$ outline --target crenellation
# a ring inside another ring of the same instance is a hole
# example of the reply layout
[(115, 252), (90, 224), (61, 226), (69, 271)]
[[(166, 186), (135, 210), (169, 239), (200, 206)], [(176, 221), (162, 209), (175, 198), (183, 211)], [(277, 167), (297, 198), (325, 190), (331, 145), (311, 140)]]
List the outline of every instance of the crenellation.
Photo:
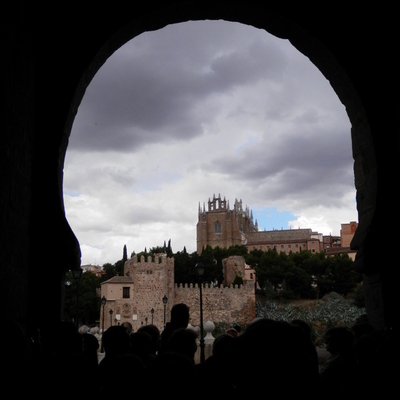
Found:
[[(108, 301), (106, 311), (113, 310), (114, 314), (119, 316), (119, 324), (127, 321), (131, 322), (134, 330), (151, 320), (157, 326), (162, 327), (164, 320), (164, 305), (162, 301), (163, 296), (167, 296), (168, 300), (165, 306), (165, 312), (168, 317), (173, 304), (184, 303), (188, 305), (191, 311), (191, 324), (199, 325), (199, 283), (185, 283), (175, 284), (174, 279), (174, 258), (163, 255), (153, 260), (150, 256), (146, 261), (144, 256), (140, 256), (140, 263), (135, 255), (124, 264), (124, 276), (112, 278), (101, 285), (101, 294), (114, 301)], [(244, 280), (243, 285), (223, 284), (216, 286), (209, 282), (202, 282), (204, 318), (217, 321), (248, 323), (255, 317), (255, 299), (254, 280)], [(105, 327), (109, 324), (109, 319), (105, 317)], [(129, 298), (123, 296), (124, 291), (129, 293)], [(237, 260), (237, 265), (241, 263)], [(153, 314), (149, 313), (153, 309)]]

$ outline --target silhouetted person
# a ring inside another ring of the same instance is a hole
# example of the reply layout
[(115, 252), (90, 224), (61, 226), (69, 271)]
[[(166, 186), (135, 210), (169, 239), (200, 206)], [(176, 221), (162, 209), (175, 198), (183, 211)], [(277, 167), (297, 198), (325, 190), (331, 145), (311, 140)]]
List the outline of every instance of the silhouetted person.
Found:
[(354, 337), (351, 329), (344, 327), (336, 327), (328, 330), (325, 335), (325, 340), (327, 349), (331, 355), (327, 360), (326, 364), (322, 368), (320, 373), (323, 391), (333, 398), (340, 396), (356, 393), (358, 385), (358, 374), (357, 361), (354, 346)]
[(294, 326), (299, 328), (305, 334), (309, 353), (313, 360), (315, 365), (315, 369), (319, 374), (319, 360), (317, 351), (315, 346), (313, 342), (312, 341), (312, 330), (311, 326), (307, 321), (300, 319), (295, 319), (290, 322), (292, 326)]
[(111, 399), (115, 397), (120, 398), (128, 398), (132, 397), (132, 392), (133, 388), (143, 387), (146, 377), (145, 370), (145, 366), (142, 360), (137, 355), (130, 353), (126, 353), (126, 354), (118, 356), (109, 360), (107, 375), (100, 380), (96, 380), (96, 385), (100, 399)]
[[(83, 338), (73, 323), (64, 321), (54, 327), (53, 335), (51, 340), (53, 352), (45, 363), (43, 373), (41, 385), (41, 395), (46, 398), (54, 394), (54, 388), (62, 388), (63, 397), (72, 397), (78, 393), (85, 397), (90, 396), (94, 389), (93, 382), (96, 370), (84, 355), (84, 345)], [(71, 375), (71, 370), (76, 378), (70, 385), (65, 385), (65, 378)]]
[(236, 338), (233, 336), (226, 333), (218, 336), (215, 339), (212, 346), (212, 354), (206, 359), (204, 363), (196, 365), (197, 380), (198, 379), (207, 383), (211, 394), (212, 392), (215, 397), (226, 397), (232, 399), (236, 398), (236, 388), (233, 383), (237, 375), (235, 369), (231, 367), (237, 364), (237, 357), (235, 352), (234, 345)]
[(131, 348), (130, 339), (126, 329), (122, 326), (110, 326), (103, 334), (103, 343), (105, 355), (99, 364), (97, 370), (98, 375), (100, 380), (107, 379), (108, 375), (113, 364), (112, 361), (118, 357), (128, 354), (131, 354)]
[(121, 325), (127, 330), (128, 335), (131, 335), (133, 332), (133, 327), (131, 323), (126, 321)]
[(138, 330), (137, 332), (130, 335), (131, 350), (132, 354), (134, 354), (140, 358), (143, 362), (145, 366), (150, 366), (156, 356), (153, 352), (153, 344), (151, 336), (147, 332)]
[(253, 396), (265, 396), (269, 388), (273, 394), (280, 393), (285, 397), (306, 395), (311, 398), (313, 394), (319, 393), (319, 384), (320, 378), (315, 366), (315, 360), (310, 356), (308, 342), (305, 334), (300, 329), (282, 321), (276, 321), (260, 318), (250, 324), (246, 331), (235, 339), (235, 353), (238, 359), (236, 365), (243, 366), (240, 374), (234, 383), (239, 392), (238, 396), (245, 396), (249, 389), (249, 382), (255, 383), (251, 387)]
[(148, 333), (151, 337), (152, 341), (152, 353), (156, 356), (158, 352), (160, 347), (160, 338), (161, 336), (160, 331), (155, 325), (151, 324), (147, 325), (144, 325), (139, 328), (137, 332), (144, 332)]
[(183, 328), (187, 328), (189, 321), (190, 316), (189, 312), (189, 308), (186, 304), (182, 303), (178, 303), (173, 306), (171, 310), (171, 317), (170, 322), (167, 322), (164, 330), (161, 335), (160, 348), (160, 353), (162, 353), (165, 349), (166, 344), (169, 338), (176, 329)]
[(146, 378), (144, 387), (148, 388), (151, 398), (164, 398), (168, 393), (175, 400), (193, 398), (197, 399), (204, 398), (205, 388), (207, 384), (206, 382), (199, 383), (196, 379), (195, 370), (195, 366), (192, 361), (185, 355), (178, 352), (172, 352), (166, 351), (157, 356), (151, 366), (146, 372)]
[(235, 323), (233, 326), (233, 327), (236, 331), (239, 336), (241, 333), (241, 326)]
[(186, 356), (191, 360), (194, 365), (194, 357), (197, 350), (197, 345), (196, 341), (198, 336), (194, 330), (190, 329), (183, 328), (179, 328), (172, 333), (168, 340), (166, 344), (165, 350), (171, 352), (176, 352), (182, 354)]
[(225, 332), (229, 335), (233, 337), (237, 337), (238, 335), (238, 333), (235, 328), (230, 328)]
[(89, 333), (84, 333), (83, 335), (82, 333), (83, 345), (83, 355), (95, 369), (97, 369), (98, 363), (98, 356), (97, 352), (99, 347), (99, 343), (97, 338), (93, 335)]

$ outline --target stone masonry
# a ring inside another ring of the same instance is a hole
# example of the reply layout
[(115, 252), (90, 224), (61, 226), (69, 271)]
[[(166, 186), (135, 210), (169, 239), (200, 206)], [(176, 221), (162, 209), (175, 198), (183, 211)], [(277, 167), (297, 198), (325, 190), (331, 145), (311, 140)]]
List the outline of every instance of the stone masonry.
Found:
[[(116, 276), (102, 283), (101, 288), (101, 296), (105, 296), (107, 300), (104, 310), (104, 328), (107, 329), (112, 324), (127, 322), (131, 323), (135, 332), (141, 325), (153, 323), (161, 329), (164, 323), (164, 310), (163, 297), (167, 296), (168, 300), (165, 306), (166, 321), (169, 321), (171, 308), (176, 303), (186, 303), (190, 309), (190, 324), (195, 326), (200, 324), (200, 290), (198, 284), (191, 284), (179, 285), (174, 284), (174, 259), (163, 255), (154, 262), (149, 258), (146, 262), (143, 255), (139, 262), (136, 255), (125, 263), (123, 277)], [(207, 283), (203, 285), (203, 319), (215, 322), (236, 323), (243, 324), (248, 323), (255, 318), (255, 290), (254, 280), (247, 280), (243, 278), (243, 285), (227, 286), (222, 285), (215, 287)], [(102, 327), (103, 309), (100, 311), (100, 325)], [(154, 310), (153, 315), (150, 310)]]

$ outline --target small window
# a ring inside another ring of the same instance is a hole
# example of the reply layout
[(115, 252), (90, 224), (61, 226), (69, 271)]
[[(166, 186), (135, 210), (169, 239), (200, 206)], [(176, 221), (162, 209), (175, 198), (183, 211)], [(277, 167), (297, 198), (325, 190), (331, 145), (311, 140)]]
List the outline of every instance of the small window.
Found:
[(218, 221), (216, 221), (214, 225), (214, 229), (215, 233), (221, 233), (221, 223)]
[(130, 287), (123, 287), (123, 298), (130, 298)]

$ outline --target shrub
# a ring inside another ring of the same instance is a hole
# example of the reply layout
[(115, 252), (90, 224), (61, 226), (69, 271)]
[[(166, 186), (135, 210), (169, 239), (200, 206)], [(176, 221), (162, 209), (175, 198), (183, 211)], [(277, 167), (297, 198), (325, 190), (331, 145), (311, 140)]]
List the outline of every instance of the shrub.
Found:
[(357, 286), (353, 292), (353, 296), (352, 301), (353, 299), (353, 304), (357, 307), (361, 308), (365, 308), (366, 304), (365, 295), (365, 291), (363, 283), (361, 281), (361, 283), (357, 285)]
[(269, 301), (264, 304), (256, 303), (256, 317), (263, 317), (290, 322), (292, 319), (302, 319), (310, 323), (313, 329), (312, 338), (316, 345), (322, 345), (322, 338), (326, 330), (336, 326), (346, 326), (351, 327), (355, 320), (358, 316), (365, 313), (365, 309), (354, 306), (352, 303), (344, 299), (330, 299), (326, 301), (317, 300), (310, 305), (282, 304)]

